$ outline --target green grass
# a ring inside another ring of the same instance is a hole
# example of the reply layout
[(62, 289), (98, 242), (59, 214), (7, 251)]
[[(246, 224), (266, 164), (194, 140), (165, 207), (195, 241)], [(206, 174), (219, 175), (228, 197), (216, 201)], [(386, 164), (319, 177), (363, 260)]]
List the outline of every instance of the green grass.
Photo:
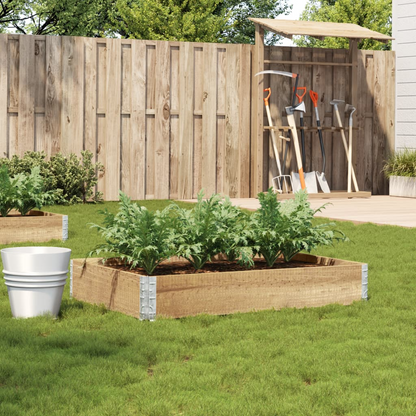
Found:
[[(369, 302), (356, 302), (350, 306), (332, 305), (320, 308), (290, 309), (223, 316), (202, 316), (179, 319), (159, 319), (152, 323), (144, 322), (95, 306), (69, 299), (67, 286), (58, 320), (36, 318), (25, 320), (12, 320), (5, 284), (0, 284), (0, 415), (112, 415), (202, 415), (350, 415), (399, 416), (416, 415), (416, 229), (338, 222), (338, 227), (347, 234), (351, 242), (319, 250), (319, 254), (369, 263)], [(47, 210), (69, 214), (69, 240), (64, 243), (55, 241), (50, 244), (71, 247), (74, 257), (82, 257), (100, 240), (95, 230), (90, 230), (86, 223), (96, 221), (96, 211), (104, 207), (116, 211), (117, 202), (98, 206), (53, 207)], [(165, 203), (156, 201), (153, 206), (160, 208)]]

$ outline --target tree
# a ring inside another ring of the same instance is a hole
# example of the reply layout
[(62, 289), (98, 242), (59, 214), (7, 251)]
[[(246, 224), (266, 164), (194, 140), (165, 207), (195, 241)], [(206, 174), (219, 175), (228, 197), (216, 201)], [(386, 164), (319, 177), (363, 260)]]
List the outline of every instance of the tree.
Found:
[[(66, 0), (0, 0), (0, 32), (9, 31), (25, 34), (45, 35), (49, 34), (75, 36), (104, 37), (103, 36), (142, 39), (189, 41), (201, 42), (254, 43), (255, 28), (247, 17), (273, 18), (290, 10), (286, 0), (250, 0), (246, 1), (234, 0)], [(281, 37), (270, 33), (266, 38), (266, 43), (273, 44)]]
[[(391, 0), (309, 0), (301, 16), (301, 20), (328, 22), (349, 23), (353, 23), (384, 34), (391, 36), (392, 24), (392, 4)], [(322, 41), (308, 37), (303, 37), (294, 40), (295, 45), (307, 47), (342, 48), (348, 48), (348, 40), (344, 38), (327, 38)], [(358, 46), (361, 49), (390, 49), (390, 44), (386, 44), (376, 41), (368, 39), (363, 39)]]
[(0, 32), (9, 31), (14, 31), (18, 33), (27, 34), (45, 35), (50, 34), (80, 36), (103, 36), (108, 29), (107, 24), (109, 14), (113, 1), (106, 0), (27, 0), (0, 0)]

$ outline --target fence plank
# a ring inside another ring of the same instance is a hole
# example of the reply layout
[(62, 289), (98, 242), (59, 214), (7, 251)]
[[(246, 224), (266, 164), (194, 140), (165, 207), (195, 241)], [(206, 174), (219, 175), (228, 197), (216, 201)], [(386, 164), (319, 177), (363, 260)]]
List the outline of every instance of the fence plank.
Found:
[[(217, 60), (218, 64), (217, 77), (217, 141), (216, 159), (217, 161), (216, 170), (216, 184), (217, 182), (216, 192), (220, 193), (224, 192), (224, 182), (225, 160), (225, 131), (226, 123), (225, 119), (226, 105), (226, 66), (227, 68), (226, 59), (226, 49), (222, 47), (217, 49)], [(248, 170), (250, 173), (250, 167)]]
[(240, 113), (239, 116), (240, 120), (239, 127), (239, 142), (240, 152), (239, 156), (240, 160), (239, 173), (239, 177), (240, 185), (238, 193), (239, 197), (246, 198), (250, 197), (250, 109), (250, 91), (251, 69), (250, 45), (241, 45), (239, 49), (240, 57), (240, 69), (239, 92)]
[(118, 200), (118, 196), (120, 187), (120, 147), (121, 125), (121, 43), (116, 39), (107, 39), (107, 98), (106, 123), (106, 137), (105, 141), (106, 153), (106, 161), (105, 166), (106, 170), (105, 187), (105, 196), (107, 200)]
[(84, 42), (83, 38), (63, 36), (62, 39), (62, 101), (61, 124), (61, 149), (64, 154), (75, 153), (78, 155), (83, 148), (83, 128), (84, 80)]
[(217, 133), (216, 124), (217, 112), (217, 86), (215, 82), (217, 70), (217, 48), (215, 44), (206, 44), (203, 51), (204, 68), (202, 110), (202, 138), (201, 185), (207, 197), (216, 192), (216, 139)]
[(154, 161), (155, 165), (155, 199), (169, 199), (169, 167), (170, 145), (170, 59), (166, 59), (170, 54), (170, 47), (168, 42), (158, 42), (156, 52), (156, 68), (155, 75), (156, 79), (155, 104), (155, 157)]
[(84, 149), (93, 153), (93, 161), (96, 162), (97, 152), (97, 134), (96, 130), (97, 126), (97, 43), (96, 39), (89, 38), (85, 40), (85, 72), (84, 76), (85, 94), (84, 121)]
[(62, 80), (61, 76), (62, 72), (61, 47), (61, 42), (62, 38), (46, 36), (46, 81), (45, 120), (45, 142), (46, 142), (51, 155), (53, 155), (61, 151), (61, 123), (62, 89)]
[(21, 157), (25, 151), (34, 150), (34, 132), (35, 124), (34, 120), (35, 92), (35, 84), (33, 75), (35, 52), (35, 46), (34, 37), (28, 36), (19, 37), (19, 95), (18, 138), (17, 152)]
[(0, 37), (0, 132), (2, 132), (3, 139), (0, 139), (0, 158), (9, 156), (9, 145), (8, 122), (8, 117), (7, 108), (8, 102), (7, 98), (8, 94), (8, 35), (1, 34)]
[(134, 199), (145, 199), (146, 167), (145, 141), (146, 139), (146, 94), (146, 43), (135, 39), (132, 43), (132, 72), (131, 85), (135, 92), (131, 97), (130, 140), (130, 171), (131, 175), (130, 180), (130, 196)]

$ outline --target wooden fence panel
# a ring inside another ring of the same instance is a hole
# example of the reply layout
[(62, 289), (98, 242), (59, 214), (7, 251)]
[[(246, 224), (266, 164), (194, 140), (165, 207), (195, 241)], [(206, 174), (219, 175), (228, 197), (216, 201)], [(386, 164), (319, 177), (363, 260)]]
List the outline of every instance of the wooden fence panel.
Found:
[[(255, 57), (253, 45), (234, 45), (111, 39), (93, 39), (74, 37), (4, 35), (0, 36), (0, 129), (3, 133), (0, 139), (0, 155), (22, 154), (27, 150), (43, 150), (49, 155), (59, 152), (80, 154), (81, 150), (88, 150), (105, 166), (106, 172), (100, 176), (97, 188), (107, 200), (116, 200), (120, 188), (133, 199), (158, 198), (192, 198), (203, 188), (207, 197), (216, 191), (236, 197), (256, 196), (259, 189), (266, 190), (277, 171), (268, 130), (256, 138), (250, 115), (257, 111), (263, 115), (263, 124), (268, 125), (263, 103), (259, 100), (254, 106), (252, 100), (253, 64), (263, 57)], [(384, 160), (393, 148), (394, 132), (394, 52), (359, 51), (357, 112), (353, 123), (360, 129), (354, 132), (354, 164), (360, 189), (371, 190), (374, 194), (387, 192), (387, 182), (380, 172)], [(348, 51), (322, 49), (279, 47), (265, 47), (266, 68), (300, 73), (300, 85), (318, 91), (320, 119), (323, 126), (336, 125), (330, 101), (335, 98), (348, 99), (349, 67), (340, 65), (347, 62)], [(324, 132), (324, 139), (327, 159), (326, 176), (332, 190), (346, 189), (346, 155), (339, 132)], [(287, 125), (284, 107), (290, 104), (294, 80), (286, 77), (264, 76), (261, 88), (271, 86), (273, 92), (270, 102), (273, 124)], [(322, 160), (317, 132), (306, 131), (306, 158), (305, 171), (322, 170)], [(315, 127), (315, 120), (309, 94), (304, 99), (306, 106), (305, 125)], [(289, 147), (286, 172), (297, 170), (292, 142)], [(286, 143), (278, 138), (278, 148), (282, 161)], [(312, 65), (311, 61), (324, 61), (335, 65)], [(348, 122), (340, 105), (343, 122)]]

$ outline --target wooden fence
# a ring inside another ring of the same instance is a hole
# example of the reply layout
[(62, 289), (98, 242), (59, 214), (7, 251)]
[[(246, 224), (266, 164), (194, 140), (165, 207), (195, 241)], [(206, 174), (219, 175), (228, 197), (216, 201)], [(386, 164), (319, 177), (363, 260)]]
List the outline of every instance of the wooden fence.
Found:
[[(256, 168), (252, 159), (251, 121), (252, 45), (209, 44), (70, 37), (2, 35), (0, 39), (0, 154), (10, 157), (28, 150), (43, 150), (49, 155), (59, 151), (79, 153), (84, 149), (90, 150), (107, 169), (97, 185), (107, 200), (116, 200), (120, 188), (134, 199), (157, 198), (192, 198), (203, 188), (206, 194), (221, 192), (234, 197), (256, 196), (251, 175)], [(387, 185), (380, 171), (387, 151), (394, 146), (394, 52), (359, 51), (359, 77), (360, 83), (356, 122), (359, 128), (356, 135), (354, 153), (357, 178), (362, 189), (382, 194), (387, 192)], [(341, 63), (346, 59), (346, 51), (277, 47), (267, 47), (265, 58), (298, 64), (274, 64), (273, 68), (299, 71), (302, 84), (319, 92), (321, 117), (325, 126), (333, 123), (332, 109), (328, 102), (333, 98), (343, 99), (348, 89), (348, 69), (343, 66), (300, 64), (314, 60)], [(327, 159), (327, 176), (333, 189), (346, 189), (346, 161), (339, 133), (326, 133)], [(291, 89), (290, 80), (283, 77), (270, 77), (273, 92), (271, 103), (272, 114), (276, 122), (285, 123), (281, 111), (290, 100)], [(267, 189), (275, 168), (266, 131), (263, 138), (264, 156), (260, 168), (264, 173), (263, 189)], [(307, 169), (320, 170), (320, 154), (316, 136), (309, 133), (307, 137)], [(312, 107), (308, 98), (306, 124), (313, 125)]]

